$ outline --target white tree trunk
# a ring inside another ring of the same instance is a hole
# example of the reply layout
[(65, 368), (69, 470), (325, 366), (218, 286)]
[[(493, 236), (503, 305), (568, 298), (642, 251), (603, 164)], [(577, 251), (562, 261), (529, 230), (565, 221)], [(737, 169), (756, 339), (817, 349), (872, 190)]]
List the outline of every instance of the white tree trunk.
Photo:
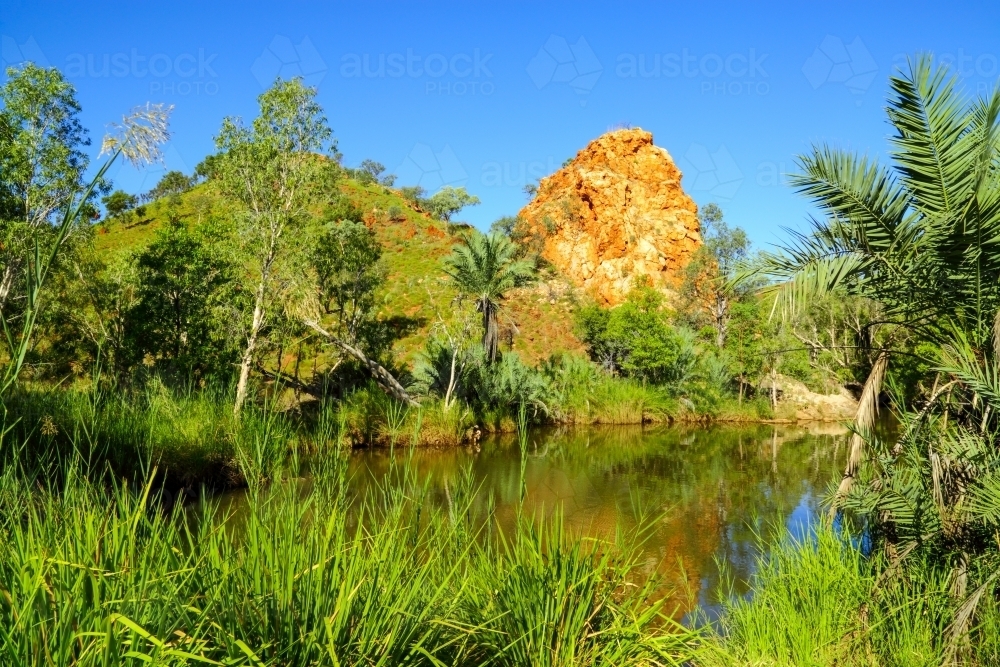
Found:
[(241, 360), (240, 373), (236, 391), (234, 407), (234, 414), (238, 416), (246, 399), (249, 377), (252, 366), (258, 338), (264, 319), (264, 297), (266, 285), (263, 279), (257, 289), (251, 327), (247, 339), (247, 344)]
[(445, 412), (450, 409), (452, 397), (456, 382), (456, 363), (458, 351), (453, 345), (451, 364), (449, 381), (445, 397), (444, 404)]

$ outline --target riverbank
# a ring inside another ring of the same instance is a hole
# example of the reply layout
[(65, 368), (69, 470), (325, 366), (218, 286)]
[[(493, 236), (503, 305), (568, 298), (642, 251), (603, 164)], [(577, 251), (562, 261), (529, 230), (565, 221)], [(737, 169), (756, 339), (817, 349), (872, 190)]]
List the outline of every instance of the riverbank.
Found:
[[(412, 446), (425, 447), (475, 446), (488, 433), (517, 433), (521, 415), (510, 409), (478, 413), (458, 401), (446, 408), (442, 399), (425, 398), (419, 409), (398, 403), (374, 386), (359, 390), (337, 402), (294, 402), (276, 395), (260, 406), (248, 406), (239, 420), (233, 417), (230, 392), (207, 387), (194, 391), (175, 390), (153, 379), (138, 387), (102, 387), (101, 383), (80, 383), (66, 388), (43, 385), (24, 385), (8, 398), (9, 441), (24, 443), (27, 449), (58, 457), (80, 454), (97, 466), (109, 465), (120, 476), (137, 477), (153, 462), (167, 488), (193, 490), (203, 485), (218, 489), (246, 486), (249, 476), (266, 477), (289, 460), (306, 460), (336, 436), (351, 448)], [(795, 423), (780, 412), (774, 413), (767, 398), (741, 401), (730, 397), (713, 403), (710, 412), (658, 389), (624, 381), (606, 384), (601, 391), (546, 406), (547, 410), (527, 408), (522, 427), (552, 426)]]

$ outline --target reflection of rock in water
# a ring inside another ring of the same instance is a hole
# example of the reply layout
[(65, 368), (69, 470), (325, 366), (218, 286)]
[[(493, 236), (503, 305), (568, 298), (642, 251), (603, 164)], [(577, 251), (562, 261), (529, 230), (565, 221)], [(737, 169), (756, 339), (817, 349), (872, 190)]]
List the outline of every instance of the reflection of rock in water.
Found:
[[(845, 450), (842, 446), (846, 431), (832, 424), (812, 425), (778, 425), (686, 427), (597, 427), (532, 431), (525, 471), (527, 490), (524, 511), (539, 517), (561, 509), (566, 528), (577, 535), (612, 541), (618, 532), (645, 525), (640, 559), (645, 574), (658, 574), (663, 580), (662, 591), (678, 618), (691, 609), (693, 602), (715, 603), (721, 579), (716, 560), (724, 561), (741, 593), (758, 551), (756, 533), (768, 536), (774, 526), (787, 525), (793, 515), (807, 518), (830, 480), (839, 475)], [(411, 459), (417, 475), (430, 481), (433, 502), (446, 506), (445, 483), (452, 495), (470, 465), (480, 509), (485, 509), (488, 495), (496, 499), (496, 518), (501, 530), (510, 531), (516, 519), (520, 489), (520, 451), (513, 436), (485, 437), (480, 453), (463, 449), (415, 450)], [(352, 461), (353, 483), (357, 489), (386, 475), (390, 456), (387, 451), (359, 452)], [(411, 456), (410, 452), (395, 452), (399, 458)]]

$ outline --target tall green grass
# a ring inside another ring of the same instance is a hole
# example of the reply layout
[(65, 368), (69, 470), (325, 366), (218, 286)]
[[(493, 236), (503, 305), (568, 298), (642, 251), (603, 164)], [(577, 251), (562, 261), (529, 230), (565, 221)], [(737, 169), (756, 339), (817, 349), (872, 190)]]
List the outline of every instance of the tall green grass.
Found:
[(659, 605), (651, 603), (655, 588), (649, 579), (637, 586), (629, 579), (634, 573), (635, 559), (626, 546), (593, 543), (569, 538), (557, 517), (551, 524), (539, 524), (522, 519), (512, 541), (503, 537), (474, 552), (467, 593), (462, 599), (463, 617), (470, 632), (469, 663), (511, 666), (563, 667), (598, 665), (678, 665), (695, 654), (695, 634), (661, 617)]
[(233, 473), (226, 467), (234, 458), (235, 444), (244, 425), (232, 418), (227, 392), (210, 388), (194, 391), (170, 389), (154, 379), (141, 387), (128, 388), (96, 382), (74, 387), (20, 386), (7, 399), (7, 443), (28, 443), (29, 454), (41, 465), (54, 464), (56, 458), (79, 456), (97, 463), (109, 463), (118, 473), (127, 474), (142, 470), (150, 462), (160, 465), (160, 471), (175, 477), (180, 484), (220, 479)]
[(517, 530), (501, 539), (489, 516), (473, 512), (471, 473), (455, 492), (451, 508), (434, 509), (426, 500), (427, 491), (408, 468), (400, 471), (401, 483), (376, 489), (355, 504), (344, 498), (343, 466), (323, 465), (310, 487), (289, 483), (254, 486), (240, 512), (206, 501), (184, 511), (177, 505), (168, 514), (158, 505), (151, 485), (89, 482), (79, 460), (65, 463), (58, 486), (9, 461), (0, 474), (0, 664), (93, 666), (155, 664), (300, 665), (519, 665), (658, 664), (683, 657), (693, 635), (676, 627), (669, 636), (655, 627), (662, 620), (645, 587), (627, 585), (637, 563), (613, 544), (584, 546), (556, 524), (523, 521)]
[(904, 568), (891, 567), (880, 557), (865, 558), (856, 546), (829, 527), (822, 527), (803, 540), (787, 537), (758, 560), (758, 569), (751, 582), (751, 596), (727, 599), (717, 635), (701, 648), (699, 662), (707, 667), (724, 665), (811, 666), (883, 666), (996, 665), (1000, 653), (1000, 604), (989, 594), (981, 602), (970, 634), (956, 641), (949, 626), (956, 610), (963, 601), (952, 594), (950, 577), (932, 562), (908, 562)]

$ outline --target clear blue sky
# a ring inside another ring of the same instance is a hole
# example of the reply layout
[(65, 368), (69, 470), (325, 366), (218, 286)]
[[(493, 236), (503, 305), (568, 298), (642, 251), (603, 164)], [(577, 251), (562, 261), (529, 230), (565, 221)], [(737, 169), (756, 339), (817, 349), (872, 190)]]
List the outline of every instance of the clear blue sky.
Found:
[[(781, 238), (781, 226), (800, 226), (809, 210), (805, 202), (787, 187), (782, 176), (794, 169), (794, 157), (821, 140), (872, 154), (884, 154), (889, 131), (883, 112), (889, 74), (910, 54), (926, 50), (953, 61), (970, 93), (992, 86), (1000, 74), (1000, 3), (837, 2), (813, 3), (522, 3), (206, 2), (60, 2), (1, 0), (0, 11), (1, 56), (5, 65), (32, 58), (62, 68), (77, 87), (85, 121), (97, 145), (106, 125), (134, 105), (149, 101), (175, 104), (167, 167), (190, 171), (213, 148), (212, 139), (225, 115), (254, 116), (255, 98), (276, 75), (301, 74), (315, 84), (348, 166), (372, 157), (399, 175), (399, 185), (420, 183), (432, 191), (441, 184), (463, 185), (484, 202), (462, 216), (482, 228), (501, 215), (515, 213), (525, 202), (522, 185), (553, 170), (594, 137), (625, 123), (652, 131), (657, 144), (666, 147), (684, 171), (684, 186), (699, 204), (719, 201), (731, 222), (745, 227), (759, 246)], [(125, 167), (116, 174), (116, 184), (133, 192), (151, 188), (160, 173), (138, 174)]]

